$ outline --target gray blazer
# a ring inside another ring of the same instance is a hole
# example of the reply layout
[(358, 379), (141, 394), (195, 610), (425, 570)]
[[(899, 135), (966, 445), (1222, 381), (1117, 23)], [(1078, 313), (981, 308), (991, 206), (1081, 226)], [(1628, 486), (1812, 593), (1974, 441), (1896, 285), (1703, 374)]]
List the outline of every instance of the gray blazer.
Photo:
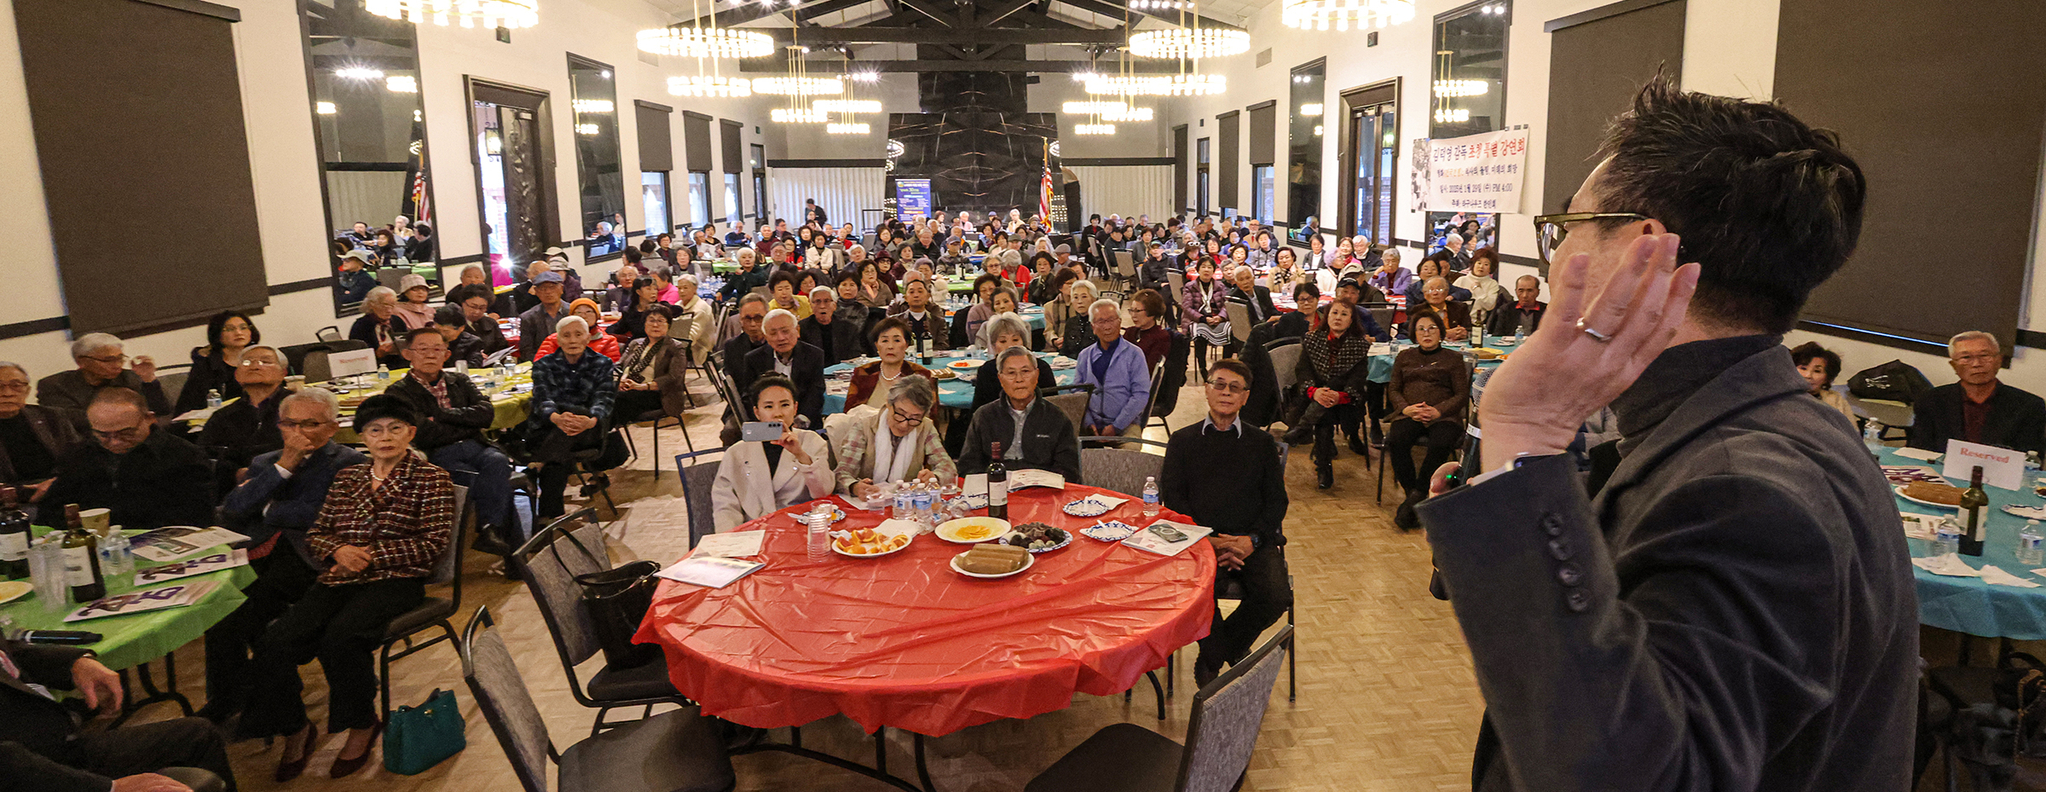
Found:
[(53, 409), (70, 419), (77, 433), (82, 437), (89, 429), (86, 417), (86, 408), (99, 390), (105, 387), (121, 387), (136, 391), (143, 395), (152, 412), (163, 421), (173, 417), (172, 406), (165, 394), (161, 381), (143, 382), (133, 370), (124, 370), (112, 380), (98, 387), (87, 383), (80, 371), (73, 369), (48, 375), (36, 383), (37, 404)]
[(1726, 368), (1674, 407), (1665, 419), (1621, 442), (1625, 457), (1594, 501), (1587, 501), (1574, 459), (1562, 454), (1426, 502), (1418, 507), (1489, 707), (1473, 767), (1478, 790), (1902, 790), (1910, 788), (1918, 655), (1918, 607), (1895, 502), (1880, 471), (1841, 414), (1810, 397), (1785, 348), (1773, 345)]

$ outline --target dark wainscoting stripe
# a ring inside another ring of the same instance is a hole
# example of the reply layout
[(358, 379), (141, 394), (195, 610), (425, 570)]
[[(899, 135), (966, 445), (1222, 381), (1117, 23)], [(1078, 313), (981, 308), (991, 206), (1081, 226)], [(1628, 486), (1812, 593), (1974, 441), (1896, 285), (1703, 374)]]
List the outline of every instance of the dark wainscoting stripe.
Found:
[(1174, 157), (1114, 157), (1092, 158), (1065, 157), (1061, 159), (1061, 164), (1065, 166), (1093, 167), (1116, 166), (1171, 166), (1177, 164)]
[(275, 296), (330, 287), (334, 280), (327, 277), (320, 277), (293, 282), (273, 284), (268, 287), (268, 295)]
[[(1905, 337), (1841, 325), (1812, 321), (1800, 320), (1797, 324), (1798, 329), (1890, 347), (1940, 356), (1946, 356), (1945, 343)], [(2026, 345), (2023, 334), (2030, 331), (2019, 330), (2019, 343)]]
[(69, 325), (68, 315), (0, 325), (0, 340), (27, 336), (68, 329)]
[(777, 168), (853, 168), (884, 167), (886, 163), (885, 157), (871, 159), (769, 159), (766, 166)]
[(2021, 346), (2038, 349), (2046, 349), (2046, 332), (2035, 331), (2019, 328), (2016, 332), (2016, 343)]

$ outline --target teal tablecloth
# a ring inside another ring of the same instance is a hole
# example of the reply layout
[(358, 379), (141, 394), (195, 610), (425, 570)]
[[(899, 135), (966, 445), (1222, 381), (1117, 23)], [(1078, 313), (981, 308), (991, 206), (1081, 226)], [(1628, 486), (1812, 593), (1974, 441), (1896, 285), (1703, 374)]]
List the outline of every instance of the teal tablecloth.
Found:
[[(2019, 640), (2046, 640), (2046, 578), (2031, 572), (2036, 566), (2018, 564), (2015, 555), (2016, 536), (2025, 519), (2000, 510), (2003, 505), (2046, 506), (2046, 499), (2035, 494), (2033, 476), (2028, 476), (2022, 490), (2014, 492), (1988, 487), (1986, 548), (1982, 557), (1960, 556), (1972, 568), (1992, 565), (2028, 581), (2043, 584), (2039, 589), (1989, 585), (1979, 578), (1942, 576), (1914, 567), (1921, 622), (1927, 625), (1983, 637), (2003, 637)], [(1943, 465), (1901, 457), (1891, 448), (1882, 453), (1883, 465), (1918, 465), (1939, 471)], [(1941, 510), (1894, 497), (1900, 512), (1919, 514), (1955, 514), (1955, 510)], [(1933, 555), (1933, 542), (1926, 540), (1906, 539), (1914, 558)]]
[[(0, 608), (0, 614), (9, 618), (17, 629), (82, 630), (103, 634), (103, 640), (83, 647), (95, 652), (100, 662), (114, 670), (134, 667), (157, 659), (202, 636), (204, 632), (236, 609), (245, 599), (241, 590), (256, 579), (252, 567), (244, 566), (148, 587), (155, 588), (202, 580), (215, 582), (216, 586), (197, 602), (182, 607), (68, 623), (62, 618), (80, 606), (76, 603), (54, 611), (46, 609), (33, 593)], [(107, 580), (109, 596), (137, 590), (130, 575)], [(159, 565), (137, 557), (137, 570)], [(205, 553), (219, 552), (225, 546), (208, 549)]]
[[(1403, 340), (1396, 343), (1389, 354), (1373, 354), (1369, 359), (1369, 378), (1371, 382), (1383, 384), (1390, 382), (1394, 359), (1400, 351), (1412, 347), (1412, 343)], [(1495, 369), (1504, 361), (1500, 360), (1479, 361), (1480, 370)], [(1488, 346), (1510, 354), (1515, 347), (1510, 345), (1502, 346), (1488, 342)], [(1445, 343), (1444, 347), (1460, 350), (1466, 348), (1466, 344), (1456, 343)]]
[[(974, 384), (968, 380), (978, 369), (969, 369), (967, 374), (959, 378), (939, 381), (939, 400), (941, 406), (964, 411), (972, 407)], [(845, 411), (844, 380), (834, 379), (833, 375), (850, 371), (852, 366), (845, 364), (838, 364), (824, 369), (827, 380), (827, 390), (824, 399), (824, 414), (829, 415)], [(929, 367), (935, 369), (944, 367), (954, 360), (965, 359), (985, 361), (987, 357), (976, 352), (968, 352), (967, 358), (933, 358)], [(1073, 384), (1076, 378), (1077, 368), (1053, 369), (1058, 386)], [(1039, 358), (1051, 358), (1051, 353), (1038, 353)]]

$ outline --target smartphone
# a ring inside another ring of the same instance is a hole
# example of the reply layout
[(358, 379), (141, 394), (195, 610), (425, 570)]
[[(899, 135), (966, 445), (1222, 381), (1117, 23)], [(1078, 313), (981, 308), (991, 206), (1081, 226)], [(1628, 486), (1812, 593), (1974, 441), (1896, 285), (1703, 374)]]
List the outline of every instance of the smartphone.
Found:
[(1184, 533), (1171, 526), (1162, 524), (1153, 524), (1148, 530), (1162, 539), (1175, 543), (1184, 541), (1188, 538)]
[(780, 422), (744, 422), (742, 426), (742, 441), (755, 442), (770, 442), (779, 439), (784, 433), (784, 425)]

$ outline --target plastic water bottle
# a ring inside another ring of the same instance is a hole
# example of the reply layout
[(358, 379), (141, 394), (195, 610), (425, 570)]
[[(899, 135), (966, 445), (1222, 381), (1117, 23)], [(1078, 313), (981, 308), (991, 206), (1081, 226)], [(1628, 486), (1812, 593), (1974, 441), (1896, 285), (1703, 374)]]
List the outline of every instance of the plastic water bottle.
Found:
[(1864, 443), (1870, 453), (1880, 459), (1884, 444), (1881, 438), (1882, 428), (1881, 424), (1871, 420), (1867, 422), (1863, 432)]
[(209, 409), (218, 409), (223, 403), (221, 392), (217, 389), (209, 389), (206, 396), (206, 404)]
[(828, 555), (829, 531), (831, 523), (831, 508), (828, 502), (820, 501), (805, 518), (808, 529), (808, 555), (811, 561), (823, 561)]
[(129, 543), (125, 535), (113, 531), (111, 535), (98, 541), (98, 553), (102, 571), (105, 576), (112, 577), (132, 572), (132, 557), (130, 553)]
[(1958, 558), (1961, 531), (1960, 526), (1950, 518), (1941, 520), (1935, 531), (1936, 558)]
[(935, 525), (934, 493), (927, 484), (919, 483), (915, 486), (914, 492), (916, 520), (927, 529)]
[(906, 487), (898, 487), (894, 493), (891, 517), (895, 519), (910, 519), (913, 511), (910, 493)]
[(1155, 477), (1147, 476), (1146, 482), (1142, 491), (1143, 507), (1143, 512), (1146, 518), (1156, 518), (1161, 512), (1160, 491)]
[(390, 371), (387, 365), (380, 363), (377, 370), (376, 374), (378, 381), (388, 381), (390, 378)]
[(2038, 520), (2027, 520), (2026, 524), (2020, 528), (2017, 540), (2016, 557), (2020, 565), (2029, 568), (2038, 566), (2046, 562), (2046, 535), (2042, 535)]

